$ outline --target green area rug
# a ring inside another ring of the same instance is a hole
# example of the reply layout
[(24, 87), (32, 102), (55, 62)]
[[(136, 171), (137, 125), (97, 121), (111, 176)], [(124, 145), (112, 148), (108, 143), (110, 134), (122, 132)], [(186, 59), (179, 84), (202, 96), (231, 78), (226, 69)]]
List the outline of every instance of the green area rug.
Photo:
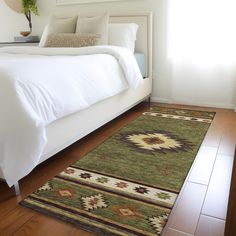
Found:
[(93, 232), (99, 235), (160, 235), (167, 221), (168, 217), (196, 155), (215, 113), (165, 108), (153, 106), (149, 110), (138, 117), (81, 159), (50, 180), (35, 192), (23, 200), (20, 204), (33, 209), (72, 223), (83, 229)]

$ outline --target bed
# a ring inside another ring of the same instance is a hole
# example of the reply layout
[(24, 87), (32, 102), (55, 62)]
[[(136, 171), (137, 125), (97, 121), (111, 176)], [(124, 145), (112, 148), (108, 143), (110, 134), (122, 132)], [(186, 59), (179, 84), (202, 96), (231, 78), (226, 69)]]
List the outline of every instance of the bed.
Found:
[[(143, 81), (135, 86), (130, 86), (117, 92), (113, 95), (104, 97), (104, 98), (77, 112), (72, 112), (62, 117), (46, 124), (45, 130), (45, 134), (47, 141), (42, 150), (39, 159), (35, 165), (30, 167), (30, 171), (37, 165), (41, 163), (70, 145), (118, 116), (139, 103), (144, 100), (150, 98), (152, 90), (152, 13), (140, 13), (142, 14), (124, 15), (114, 15), (110, 16), (110, 22), (118, 23), (131, 22), (139, 25), (139, 29), (137, 35), (135, 50), (137, 52), (136, 57), (143, 74)], [(7, 181), (9, 186), (14, 185), (16, 194), (20, 193), (19, 188), (18, 179), (14, 179), (11, 181)], [(116, 49), (103, 47), (98, 47), (96, 50), (100, 53), (111, 50), (111, 54), (117, 54)], [(21, 56), (22, 50), (27, 51), (27, 49), (19, 48), (17, 54), (14, 58), (15, 61), (20, 60)], [(6, 179), (2, 169), (0, 167), (0, 179)], [(145, 64), (140, 63), (140, 55), (145, 57)], [(33, 57), (38, 54), (37, 49), (32, 49), (33, 52), (31, 56)], [(52, 48), (49, 56), (55, 53)], [(80, 51), (71, 53), (81, 53), (81, 49)], [(7, 50), (3, 51), (3, 53), (8, 53)], [(15, 49), (9, 49), (10, 52)], [(64, 54), (61, 50), (60, 54)], [(92, 52), (95, 49), (91, 49)], [(125, 58), (129, 56), (124, 56)], [(23, 139), (24, 134), (22, 134)]]

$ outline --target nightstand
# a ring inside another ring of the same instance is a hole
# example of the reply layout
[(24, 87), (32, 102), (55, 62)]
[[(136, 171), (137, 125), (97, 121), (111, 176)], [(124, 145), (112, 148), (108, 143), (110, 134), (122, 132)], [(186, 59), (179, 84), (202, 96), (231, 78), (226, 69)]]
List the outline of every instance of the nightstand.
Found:
[(0, 47), (16, 46), (38, 46), (39, 44), (39, 42), (0, 42)]

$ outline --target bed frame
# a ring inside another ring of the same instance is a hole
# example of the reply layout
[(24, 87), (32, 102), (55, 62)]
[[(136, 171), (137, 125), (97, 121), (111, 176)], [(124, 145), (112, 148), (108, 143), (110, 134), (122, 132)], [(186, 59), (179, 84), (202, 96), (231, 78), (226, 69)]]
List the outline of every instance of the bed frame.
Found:
[[(139, 52), (144, 53), (146, 57), (146, 69), (145, 73), (144, 84), (135, 89), (129, 89), (119, 94), (97, 103), (88, 108), (66, 117), (60, 119), (52, 123), (46, 127), (46, 131), (48, 142), (39, 163), (41, 163), (62, 150), (100, 127), (118, 116), (144, 100), (150, 98), (152, 90), (152, 13), (143, 13), (123, 15), (112, 15), (110, 18), (110, 22), (117, 23), (137, 23), (139, 27), (136, 44), (136, 51)], [(14, 185), (16, 194), (20, 195), (20, 190), (18, 183)]]

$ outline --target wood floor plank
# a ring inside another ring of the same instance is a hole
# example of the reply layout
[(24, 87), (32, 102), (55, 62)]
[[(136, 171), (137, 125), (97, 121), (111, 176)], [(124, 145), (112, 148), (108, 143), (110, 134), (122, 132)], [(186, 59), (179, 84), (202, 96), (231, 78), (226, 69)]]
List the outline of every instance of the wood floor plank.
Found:
[(28, 209), (23, 208), (19, 206), (13, 210), (6, 215), (5, 216), (4, 218), (1, 218), (0, 229), (0, 235), (3, 236), (7, 235), (11, 235), (27, 221), (31, 218), (36, 214), (35, 212)]
[(174, 230), (175, 229), (168, 228), (164, 234), (161, 236), (194, 236), (183, 232), (182, 232)]
[(221, 141), (218, 153), (220, 154), (229, 155), (233, 155), (234, 153), (235, 146), (236, 140), (235, 135), (231, 137), (228, 136), (230, 135), (223, 135)]
[(225, 115), (221, 113), (216, 113), (215, 117), (209, 128), (209, 129), (203, 141), (203, 145), (205, 146), (218, 147), (220, 143), (224, 127), (222, 127), (222, 125), (225, 119)]
[(236, 130), (234, 135), (233, 131), (229, 132), (231, 133), (226, 134), (225, 134), (222, 136), (218, 152), (219, 154), (228, 155), (232, 155), (234, 154), (236, 139), (235, 134), (236, 134)]
[(18, 202), (15, 196), (13, 195), (12, 197), (6, 200), (0, 201), (0, 219), (1, 219), (5, 218), (5, 216), (18, 207)]
[(209, 185), (206, 196), (202, 211), (202, 214), (225, 220), (226, 218), (228, 200), (230, 185), (231, 176), (233, 163), (233, 156), (219, 155), (217, 155), (215, 165)]
[(202, 215), (201, 215), (198, 226), (196, 231), (195, 236), (224, 236), (225, 221), (223, 220), (218, 219)]
[(33, 217), (29, 220), (20, 228), (16, 231), (15, 231), (13, 235), (16, 236), (46, 236), (54, 236), (52, 235), (61, 236), (69, 235), (71, 236), (75, 235), (86, 236), (93, 236), (95, 235), (78, 229), (71, 224), (67, 223), (64, 222), (48, 216), (44, 215), (38, 213), (38, 214)]
[(201, 210), (204, 200), (207, 188), (206, 186), (189, 182), (185, 185), (185, 186), (181, 195), (177, 203), (176, 207), (173, 211), (173, 214), (170, 220), (168, 227), (169, 227), (175, 230), (188, 233), (193, 235), (196, 229), (200, 215)]
[(236, 213), (235, 215), (236, 209), (236, 200), (235, 202), (236, 196), (236, 151), (235, 149), (234, 162), (232, 176), (231, 183), (229, 201), (227, 215), (225, 231), (225, 236), (235, 236), (236, 234)]
[(217, 151), (218, 149), (215, 147), (210, 147), (202, 146), (199, 151), (197, 155), (196, 160), (189, 176), (189, 177), (188, 181), (197, 183), (205, 185), (208, 185), (214, 165), (216, 157)]
[(224, 128), (224, 131), (222, 136), (221, 139), (218, 152), (219, 154), (230, 155), (234, 155), (235, 146), (236, 140), (236, 113), (234, 112), (232, 112), (228, 114), (225, 119), (223, 124)]

